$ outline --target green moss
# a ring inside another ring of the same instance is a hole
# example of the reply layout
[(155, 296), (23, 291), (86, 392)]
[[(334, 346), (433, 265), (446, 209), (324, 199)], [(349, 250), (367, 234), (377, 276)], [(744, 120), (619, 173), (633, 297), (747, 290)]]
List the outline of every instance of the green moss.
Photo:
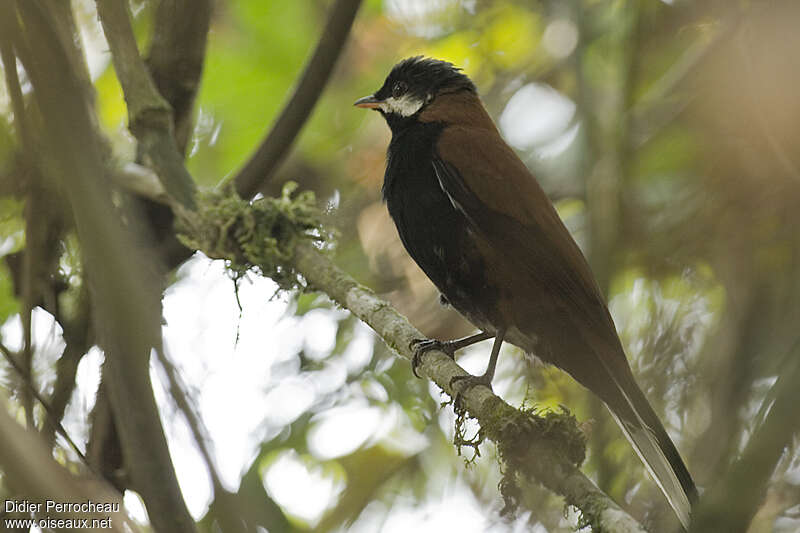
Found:
[(581, 503), (580, 514), (577, 529), (590, 528), (591, 531), (596, 532), (604, 531), (600, 522), (600, 517), (603, 511), (608, 508), (607, 502), (588, 494), (587, 494), (584, 501)]
[(297, 272), (290, 266), (295, 247), (301, 241), (325, 241), (332, 239), (332, 235), (324, 229), (313, 192), (307, 191), (296, 194), (297, 185), (293, 182), (287, 182), (279, 198), (267, 197), (251, 202), (241, 199), (230, 186), (200, 192), (197, 196), (197, 210), (180, 215), (177, 225), (178, 238), (187, 246), (201, 251), (210, 257), (227, 260), (231, 273), (238, 278), (248, 271), (256, 270), (259, 274), (270, 277), (284, 290), (306, 288), (305, 283)]
[(461, 401), (452, 402), (456, 418), (455, 422), (454, 441), (459, 457), (462, 453), (462, 447), (467, 447), (473, 449), (473, 456), (465, 460), (468, 467), (480, 456), (480, 446), (486, 437), (481, 427), (475, 437), (471, 438), (467, 438), (465, 428), (465, 424), (469, 416), (468, 412)]
[(466, 440), (464, 434), (464, 423), (468, 416), (465, 410), (458, 400), (453, 403), (456, 416), (454, 442), (460, 455), (462, 445), (471, 447), (476, 451), (470, 462), (480, 455), (478, 447), (485, 437), (496, 442), (502, 477), (498, 487), (505, 504), (501, 514), (510, 515), (516, 511), (522, 493), (517, 480), (517, 474), (527, 471), (525, 463), (530, 457), (529, 451), (532, 446), (540, 447), (545, 446), (549, 449), (558, 451), (565, 460), (577, 466), (581, 465), (585, 459), (586, 437), (579, 427), (576, 418), (563, 406), (559, 412), (549, 411), (540, 411), (534, 408), (513, 408), (496, 396), (492, 396), (484, 403), (480, 419), (481, 429), (474, 439)]

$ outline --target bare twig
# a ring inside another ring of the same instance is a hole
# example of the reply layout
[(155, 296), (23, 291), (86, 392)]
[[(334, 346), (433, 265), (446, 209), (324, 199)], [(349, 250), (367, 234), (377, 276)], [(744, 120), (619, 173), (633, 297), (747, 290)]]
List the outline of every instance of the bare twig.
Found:
[(156, 352), (158, 359), (164, 370), (168, 380), (170, 393), (177, 406), (183, 414), (208, 470), (214, 493), (214, 501), (225, 502), (216, 509), (218, 522), (222, 525), (222, 531), (229, 533), (246, 532), (247, 528), (245, 521), (247, 510), (241, 508), (237, 495), (228, 492), (224, 487), (217, 472), (216, 463), (211, 452), (211, 441), (207, 430), (194, 405), (178, 372), (165, 353), (162, 346)]
[(33, 356), (32, 335), (33, 301), (37, 283), (35, 266), (42, 251), (40, 247), (41, 226), (37, 216), (40, 199), (35, 187), (29, 187), (26, 196), (26, 208), (24, 212), (26, 244), (23, 253), (23, 260), (21, 302), (21, 321), (23, 332), (23, 339), (22, 364), (18, 369), (22, 378), (30, 387), (23, 387), (21, 394), (21, 403), (25, 411), (26, 420), (29, 428), (35, 428), (35, 419), (32, 398), (29, 390), (36, 390), (33, 373)]
[(101, 368), (101, 377), (95, 396), (95, 402), (89, 416), (91, 426), (86, 447), (86, 456), (89, 463), (94, 470), (122, 493), (133, 483), (131, 477), (126, 470), (125, 458), (116, 425), (108, 391), (107, 365), (103, 364)]
[(53, 446), (54, 436), (53, 428), (62, 421), (68, 403), (75, 388), (77, 371), (80, 360), (90, 347), (90, 312), (88, 289), (83, 285), (78, 296), (74, 314), (68, 320), (58, 315), (56, 318), (62, 326), (65, 345), (64, 351), (56, 364), (56, 378), (50, 400), (50, 408), (47, 415), (47, 422), (43, 427), (41, 432), (47, 444)]
[(189, 396), (177, 370), (173, 364), (168, 358), (162, 347), (156, 350), (157, 357), (165, 372), (168, 381), (170, 393), (177, 406), (184, 415), (200, 452), (208, 467), (213, 486), (216, 492), (223, 487), (216, 469), (210, 446), (211, 441), (208, 436), (208, 432)]
[(139, 148), (147, 163), (153, 167), (168, 193), (186, 208), (194, 208), (194, 182), (183, 164), (183, 159), (173, 136), (173, 115), (169, 104), (158, 91), (138, 50), (125, 0), (97, 0), (97, 11), (112, 53), (112, 60), (125, 96), (129, 118), (129, 128), (139, 142)]
[(23, 96), (17, 72), (16, 59), (12, 45), (9, 39), (10, 32), (8, 30), (9, 21), (0, 21), (0, 56), (4, 68), (4, 72), (7, 89), (9, 94), (14, 114), (14, 124), (21, 142), (22, 149), (24, 153), (31, 149), (33, 144), (32, 138), (26, 115)]
[(268, 182), (288, 152), (296, 137), (310, 115), (327, 82), (347, 39), (361, 0), (337, 0), (331, 9), (330, 15), (314, 53), (304, 70), (292, 95), (269, 133), (249, 160), (234, 178), (237, 191), (242, 198), (252, 198), (264, 184)]
[(72, 439), (55, 414), (49, 404), (41, 395), (33, 383), (27, 379), (24, 371), (15, 360), (13, 354), (9, 351), (7, 347), (0, 343), (0, 352), (9, 364), (22, 378), (30, 393), (42, 406), (48, 414), (48, 419), (54, 428), (66, 441), (70, 447), (87, 467), (89, 466), (83, 453)]

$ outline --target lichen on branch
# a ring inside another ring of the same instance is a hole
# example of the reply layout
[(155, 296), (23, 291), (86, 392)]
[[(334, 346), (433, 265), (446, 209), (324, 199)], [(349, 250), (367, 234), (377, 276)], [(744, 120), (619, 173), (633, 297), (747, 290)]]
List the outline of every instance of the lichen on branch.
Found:
[(481, 427), (477, 438), (470, 440), (464, 440), (464, 423), (469, 416), (466, 406), (458, 399), (453, 404), (456, 415), (455, 437), (454, 442), (460, 455), (462, 446), (474, 447), (475, 455), (480, 455), (477, 449), (485, 437), (496, 443), (502, 475), (498, 488), (505, 502), (500, 515), (513, 516), (517, 510), (524, 490), (520, 483), (519, 476), (526, 476), (531, 446), (549, 445), (559, 453), (561, 459), (579, 468), (586, 456), (586, 436), (579, 426), (575, 417), (564, 407), (558, 412), (533, 408), (513, 408), (494, 395), (485, 401), (489, 404), (479, 420)]
[(247, 201), (240, 198), (231, 185), (197, 193), (197, 211), (182, 211), (177, 219), (176, 228), (179, 240), (189, 248), (201, 251), (211, 258), (227, 260), (230, 272), (239, 277), (248, 271), (253, 270), (274, 280), (282, 290), (307, 289), (307, 283), (292, 265), (292, 259), (296, 245), (301, 242), (332, 243), (334, 236), (332, 231), (325, 228), (322, 222), (322, 212), (318, 209), (313, 191), (297, 192), (297, 183), (287, 182), (284, 186), (280, 197), (263, 197), (253, 201)]

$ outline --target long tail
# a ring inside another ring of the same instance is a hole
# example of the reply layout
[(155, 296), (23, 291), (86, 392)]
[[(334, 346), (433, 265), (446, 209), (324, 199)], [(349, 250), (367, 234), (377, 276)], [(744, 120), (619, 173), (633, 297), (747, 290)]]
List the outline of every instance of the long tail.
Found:
[(621, 402), (606, 402), (609, 410), (670, 504), (685, 529), (689, 527), (691, 509), (698, 497), (697, 489), (688, 470), (675, 446), (641, 390), (630, 375), (628, 380), (618, 375), (614, 381), (618, 387)]

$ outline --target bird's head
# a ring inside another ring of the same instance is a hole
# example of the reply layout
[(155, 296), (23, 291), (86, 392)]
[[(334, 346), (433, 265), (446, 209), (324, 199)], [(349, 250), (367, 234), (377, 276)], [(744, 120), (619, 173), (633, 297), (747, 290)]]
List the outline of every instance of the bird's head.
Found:
[(363, 108), (375, 109), (383, 115), (392, 128), (412, 119), (440, 95), (462, 91), (476, 92), (475, 86), (468, 77), (450, 63), (435, 59), (418, 56), (403, 60), (393, 67), (381, 88), (373, 94), (357, 100), (354, 105)]

